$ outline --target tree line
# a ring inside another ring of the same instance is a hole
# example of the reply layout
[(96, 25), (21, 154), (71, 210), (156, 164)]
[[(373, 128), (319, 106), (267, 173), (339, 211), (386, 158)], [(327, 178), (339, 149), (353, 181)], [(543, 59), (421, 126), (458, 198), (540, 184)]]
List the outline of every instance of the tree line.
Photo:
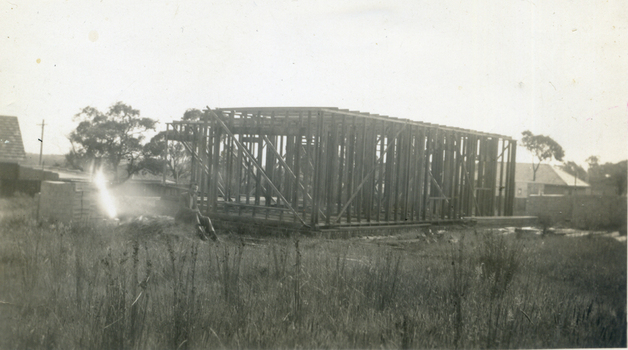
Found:
[[(157, 175), (162, 174), (165, 168), (168, 175), (178, 182), (183, 178), (189, 177), (190, 167), (190, 155), (184, 148), (182, 144), (175, 142), (166, 143), (166, 131), (158, 131), (150, 140), (146, 141), (146, 134), (156, 131), (157, 121), (153, 119), (140, 116), (140, 111), (122, 102), (118, 102), (110, 106), (106, 112), (102, 112), (92, 107), (86, 107), (74, 116), (73, 121), (78, 122), (77, 127), (68, 136), (71, 146), (70, 152), (65, 155), (66, 164), (73, 169), (92, 172), (99, 169), (114, 174), (114, 182), (120, 183), (129, 179), (136, 174), (150, 174)], [(199, 120), (203, 113), (197, 109), (189, 109), (184, 113), (182, 120)]]
[[(177, 142), (166, 143), (166, 131), (159, 131), (151, 139), (146, 142), (145, 134), (156, 130), (157, 120), (140, 116), (140, 111), (122, 102), (116, 102), (105, 113), (88, 106), (75, 115), (73, 119), (78, 124), (68, 137), (72, 146), (71, 150), (66, 156), (66, 162), (70, 167), (84, 171), (93, 171), (96, 167), (114, 173), (116, 182), (124, 182), (137, 173), (158, 175), (164, 172), (176, 182), (189, 177), (191, 156), (181, 143)], [(533, 182), (541, 163), (553, 160), (563, 162), (560, 168), (564, 171), (591, 184), (593, 188), (604, 188), (605, 192), (613, 191), (618, 195), (626, 195), (627, 161), (601, 164), (599, 156), (592, 156), (587, 159), (588, 169), (586, 170), (573, 161), (563, 161), (565, 153), (562, 147), (550, 137), (545, 135), (536, 135), (527, 130), (522, 133), (521, 143), (533, 156)], [(187, 109), (181, 119), (187, 121), (200, 120), (203, 114), (199, 109)], [(124, 175), (120, 176), (121, 167)]]

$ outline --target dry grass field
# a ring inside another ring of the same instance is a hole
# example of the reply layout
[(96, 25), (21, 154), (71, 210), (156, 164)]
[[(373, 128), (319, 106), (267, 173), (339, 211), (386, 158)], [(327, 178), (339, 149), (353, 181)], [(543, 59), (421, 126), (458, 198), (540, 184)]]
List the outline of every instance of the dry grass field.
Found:
[(571, 238), (549, 235), (537, 238), (519, 238), (489, 230), (450, 228), (442, 236), (418, 231), (381, 239), (354, 238), (334, 240), (300, 236), (271, 238), (267, 235), (221, 235), (222, 243), (202, 242), (183, 228), (168, 224), (95, 225), (83, 227), (35, 223), (31, 198), (0, 199), (0, 348), (98, 349), (317, 348), (556, 348), (626, 347), (626, 243), (607, 237), (588, 236)]

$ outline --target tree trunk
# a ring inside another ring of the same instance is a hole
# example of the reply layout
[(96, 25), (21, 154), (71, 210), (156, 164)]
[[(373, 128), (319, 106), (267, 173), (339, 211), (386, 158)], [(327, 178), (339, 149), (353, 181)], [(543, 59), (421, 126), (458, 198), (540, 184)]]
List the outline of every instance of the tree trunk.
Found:
[(540, 162), (535, 166), (533, 160), (532, 164), (533, 168), (533, 180), (531, 181), (535, 182), (536, 180), (536, 175), (537, 171), (540, 166)]
[(120, 160), (121, 159), (111, 159), (112, 166), (114, 173), (114, 182), (116, 182), (117, 183), (119, 179), (118, 171)]

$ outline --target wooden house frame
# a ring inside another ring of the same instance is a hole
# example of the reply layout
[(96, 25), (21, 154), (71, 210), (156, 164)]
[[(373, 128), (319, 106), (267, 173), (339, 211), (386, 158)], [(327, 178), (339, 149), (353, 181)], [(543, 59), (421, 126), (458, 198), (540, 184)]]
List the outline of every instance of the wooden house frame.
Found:
[(516, 140), (504, 136), (335, 108), (315, 107), (265, 107), (261, 108), (232, 108), (206, 109), (201, 121), (175, 121), (167, 124), (167, 142), (181, 142), (192, 155), (191, 180), (199, 184), (199, 206), (203, 212), (216, 219), (235, 221), (272, 222), (290, 226), (303, 226), (313, 229), (417, 224), (456, 221), (473, 216), (511, 216), (513, 212), (516, 153)]

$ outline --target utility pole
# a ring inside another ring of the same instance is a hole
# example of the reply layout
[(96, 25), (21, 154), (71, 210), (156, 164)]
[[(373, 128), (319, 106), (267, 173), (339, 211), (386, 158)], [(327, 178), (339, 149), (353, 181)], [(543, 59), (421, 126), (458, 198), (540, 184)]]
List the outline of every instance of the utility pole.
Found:
[(41, 185), (42, 183), (45, 179), (45, 173), (43, 167), (42, 157), (43, 151), (43, 147), (44, 131), (45, 121), (43, 118), (41, 126), (42, 128), (41, 138), (39, 139), (40, 143), (40, 151), (39, 164), (41, 167), (41, 181), (39, 184), (39, 190), (38, 203), (37, 208), (36, 219), (39, 220), (39, 216), (41, 201)]
[(44, 136), (44, 132), (45, 120), (42, 120), (42, 124), (38, 124), (42, 126), (41, 137), (39, 140), (40, 142), (40, 149), (39, 164), (41, 167), (42, 163), (43, 145)]

